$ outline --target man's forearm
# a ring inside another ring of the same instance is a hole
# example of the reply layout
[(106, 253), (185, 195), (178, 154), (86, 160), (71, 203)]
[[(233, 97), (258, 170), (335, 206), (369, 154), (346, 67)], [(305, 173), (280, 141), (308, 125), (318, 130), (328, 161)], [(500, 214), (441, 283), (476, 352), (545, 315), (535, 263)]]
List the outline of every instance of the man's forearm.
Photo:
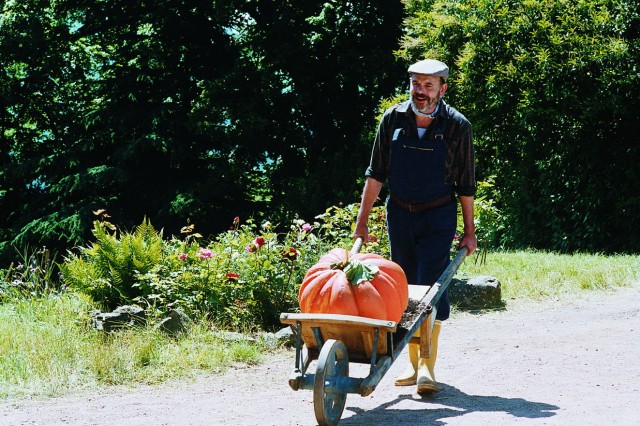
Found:
[(461, 205), (463, 219), (464, 231), (465, 235), (475, 235), (474, 212), (474, 196), (461, 196), (459, 197)]
[(356, 229), (355, 236), (360, 235), (366, 237), (366, 235), (362, 235), (366, 230), (368, 219), (373, 206), (380, 193), (383, 183), (372, 178), (367, 178), (364, 187), (361, 200), (361, 204), (359, 210), (356, 221)]
[(474, 212), (474, 196), (459, 196), (460, 200), (463, 218), (464, 230), (464, 234), (459, 244), (459, 248), (465, 247), (468, 249), (467, 256), (471, 255), (477, 248), (477, 240), (475, 235)]

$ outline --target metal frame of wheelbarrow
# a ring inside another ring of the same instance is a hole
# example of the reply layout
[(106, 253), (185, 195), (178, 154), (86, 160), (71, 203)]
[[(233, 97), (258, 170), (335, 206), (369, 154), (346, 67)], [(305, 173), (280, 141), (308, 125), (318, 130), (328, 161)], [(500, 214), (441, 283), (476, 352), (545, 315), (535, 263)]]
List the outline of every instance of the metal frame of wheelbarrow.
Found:
[[(337, 425), (344, 409), (347, 394), (352, 393), (367, 396), (373, 392), (404, 347), (411, 341), (420, 343), (420, 356), (428, 357), (431, 351), (431, 335), (437, 311), (437, 304), (467, 254), (467, 249), (463, 247), (434, 284), (424, 293), (425, 286), (410, 285), (410, 296), (418, 294), (418, 315), (405, 327), (400, 327), (393, 321), (378, 320), (357, 316), (326, 314), (308, 314), (282, 313), (280, 319), (282, 323), (290, 325), (296, 337), (296, 352), (295, 367), (289, 378), (289, 385), (294, 390), (313, 390), (314, 410), (319, 426), (330, 426)], [(363, 378), (349, 377), (349, 363), (370, 364), (369, 375)], [(315, 374), (307, 372), (312, 360), (317, 360)], [(357, 253), (361, 246), (361, 240), (357, 240), (350, 252)], [(420, 338), (412, 337), (419, 328)]]

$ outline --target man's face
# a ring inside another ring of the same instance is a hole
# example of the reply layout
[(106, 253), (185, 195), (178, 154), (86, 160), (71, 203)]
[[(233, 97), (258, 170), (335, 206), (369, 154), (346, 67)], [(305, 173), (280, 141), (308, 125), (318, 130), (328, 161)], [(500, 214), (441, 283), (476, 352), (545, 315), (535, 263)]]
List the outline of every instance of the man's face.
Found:
[(412, 74), (410, 80), (410, 92), (412, 101), (417, 110), (425, 114), (433, 112), (437, 105), (438, 100), (445, 94), (447, 86), (446, 83), (442, 85), (440, 77), (431, 76), (419, 74)]

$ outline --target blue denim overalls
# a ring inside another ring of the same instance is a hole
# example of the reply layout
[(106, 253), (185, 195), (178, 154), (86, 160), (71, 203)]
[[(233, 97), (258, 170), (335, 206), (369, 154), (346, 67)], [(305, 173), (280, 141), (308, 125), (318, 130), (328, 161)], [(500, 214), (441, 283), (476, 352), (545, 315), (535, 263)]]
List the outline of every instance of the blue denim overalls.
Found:
[[(412, 212), (399, 206), (387, 197), (387, 222), (392, 260), (402, 267), (410, 284), (432, 285), (442, 273), (450, 261), (450, 249), (456, 229), (457, 213), (457, 205), (453, 196), (450, 203), (419, 212)], [(445, 170), (446, 150), (443, 131), (445, 119), (440, 117), (433, 138), (429, 140), (421, 140), (411, 139), (405, 136), (406, 120), (400, 118), (391, 143), (389, 183), (390, 193), (408, 203), (421, 203), (431, 201), (453, 193), (452, 185), (445, 184)], [(443, 320), (449, 318), (450, 308), (447, 290), (438, 303), (436, 319)]]

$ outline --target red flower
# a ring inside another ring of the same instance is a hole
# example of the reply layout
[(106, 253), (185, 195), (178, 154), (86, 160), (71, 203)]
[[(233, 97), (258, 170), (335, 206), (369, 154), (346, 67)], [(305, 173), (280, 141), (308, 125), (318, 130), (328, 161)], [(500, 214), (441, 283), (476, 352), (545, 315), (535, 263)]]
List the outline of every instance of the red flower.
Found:
[(290, 261), (296, 260), (300, 253), (298, 250), (293, 247), (289, 247), (282, 255), (285, 259), (292, 260)]
[(231, 281), (237, 281), (239, 278), (239, 274), (237, 273), (231, 273), (231, 272), (226, 274), (227, 279)]
[(261, 237), (257, 237), (255, 240), (246, 247), (245, 246), (245, 251), (251, 253), (258, 251), (262, 245), (263, 246), (265, 244), (265, 240)]

